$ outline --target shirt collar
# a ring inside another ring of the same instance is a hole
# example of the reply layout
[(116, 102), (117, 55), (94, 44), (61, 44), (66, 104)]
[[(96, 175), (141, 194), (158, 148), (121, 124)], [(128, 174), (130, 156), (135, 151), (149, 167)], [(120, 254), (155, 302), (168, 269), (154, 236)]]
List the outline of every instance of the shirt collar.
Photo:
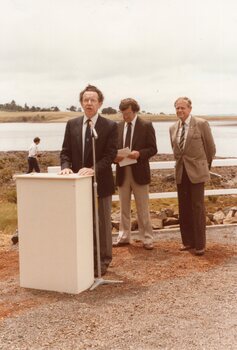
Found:
[[(95, 125), (97, 121), (99, 114), (98, 116), (98, 112), (96, 115), (91, 118), (90, 119), (91, 120), (93, 125)], [(86, 115), (84, 115), (83, 120), (83, 125), (87, 123), (87, 121), (89, 118), (86, 117)]]
[[(133, 128), (134, 128), (137, 118), (137, 114), (131, 122)], [(125, 124), (127, 128), (128, 123), (126, 121)]]
[[(189, 126), (191, 119), (192, 115), (191, 117), (191, 113), (187, 118), (184, 123), (186, 126)], [(182, 120), (180, 120), (180, 128), (182, 125)]]

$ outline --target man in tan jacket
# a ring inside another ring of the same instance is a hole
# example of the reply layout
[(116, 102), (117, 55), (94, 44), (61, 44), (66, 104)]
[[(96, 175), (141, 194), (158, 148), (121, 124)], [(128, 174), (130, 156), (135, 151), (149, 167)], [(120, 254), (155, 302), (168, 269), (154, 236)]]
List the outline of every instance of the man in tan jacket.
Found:
[(175, 124), (170, 127), (170, 134), (171, 144), (176, 162), (175, 169), (178, 196), (180, 227), (181, 235), (183, 244), (180, 249), (182, 251), (195, 248), (195, 255), (203, 255), (205, 251), (206, 239), (206, 220), (204, 200), (204, 183), (210, 179), (209, 170), (216, 150), (210, 127), (207, 121), (203, 119), (195, 117), (190, 114), (192, 109), (192, 103), (190, 99), (186, 97), (181, 97), (176, 100), (174, 105), (176, 110), (176, 114), (179, 119)]

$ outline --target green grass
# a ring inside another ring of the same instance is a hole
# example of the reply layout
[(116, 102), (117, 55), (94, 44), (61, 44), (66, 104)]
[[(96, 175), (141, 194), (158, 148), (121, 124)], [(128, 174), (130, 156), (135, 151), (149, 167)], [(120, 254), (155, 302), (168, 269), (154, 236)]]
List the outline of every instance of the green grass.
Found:
[(4, 233), (5, 234), (14, 234), (17, 227), (17, 210), (16, 205), (15, 203), (1, 202), (0, 205), (0, 231)]

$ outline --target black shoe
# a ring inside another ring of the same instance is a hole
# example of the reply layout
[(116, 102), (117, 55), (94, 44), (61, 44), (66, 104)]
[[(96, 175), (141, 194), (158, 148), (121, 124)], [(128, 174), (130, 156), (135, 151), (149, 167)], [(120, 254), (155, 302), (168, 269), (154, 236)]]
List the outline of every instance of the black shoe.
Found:
[(200, 256), (204, 255), (205, 251), (205, 249), (196, 250), (198, 249), (195, 250), (195, 255)]

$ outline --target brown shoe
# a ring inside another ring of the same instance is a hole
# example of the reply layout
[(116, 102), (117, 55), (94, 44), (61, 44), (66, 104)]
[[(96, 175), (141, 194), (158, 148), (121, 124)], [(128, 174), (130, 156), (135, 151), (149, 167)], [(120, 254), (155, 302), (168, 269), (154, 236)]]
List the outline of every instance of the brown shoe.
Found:
[(153, 243), (144, 243), (143, 246), (144, 249), (148, 250), (152, 250), (154, 247)]
[(178, 249), (181, 251), (186, 251), (192, 249), (192, 247), (188, 245), (188, 246), (183, 245)]
[(199, 250), (195, 250), (195, 255), (200, 256), (204, 255), (205, 251), (205, 249), (201, 249)]

